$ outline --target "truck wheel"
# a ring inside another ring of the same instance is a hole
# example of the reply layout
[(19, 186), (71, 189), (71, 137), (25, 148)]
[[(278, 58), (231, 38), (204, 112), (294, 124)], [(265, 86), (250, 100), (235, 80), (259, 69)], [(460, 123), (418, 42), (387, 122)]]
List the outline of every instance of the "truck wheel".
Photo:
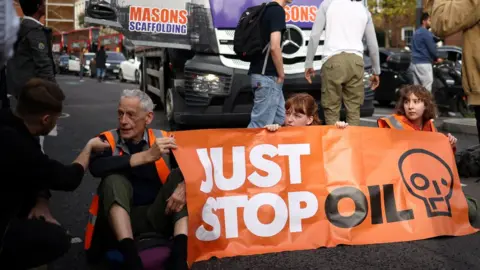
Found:
[(173, 96), (173, 92), (172, 88), (169, 88), (167, 91), (165, 101), (165, 112), (167, 120), (172, 124), (175, 122), (174, 119), (174, 107)]

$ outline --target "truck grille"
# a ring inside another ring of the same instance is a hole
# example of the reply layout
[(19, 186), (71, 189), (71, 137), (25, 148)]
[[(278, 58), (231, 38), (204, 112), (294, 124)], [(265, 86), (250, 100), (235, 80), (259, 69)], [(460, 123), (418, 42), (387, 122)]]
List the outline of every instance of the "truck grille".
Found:
[(208, 106), (210, 101), (212, 97), (219, 96), (228, 96), (230, 93), (231, 84), (232, 80), (231, 76), (220, 74), (209, 73), (201, 72), (189, 69), (186, 68), (184, 72), (185, 78), (185, 99), (187, 104), (193, 106)]
[(207, 95), (209, 94), (203, 95), (202, 95), (191, 90), (186, 89), (184, 98), (187, 105), (192, 106), (208, 106), (210, 102), (210, 97)]

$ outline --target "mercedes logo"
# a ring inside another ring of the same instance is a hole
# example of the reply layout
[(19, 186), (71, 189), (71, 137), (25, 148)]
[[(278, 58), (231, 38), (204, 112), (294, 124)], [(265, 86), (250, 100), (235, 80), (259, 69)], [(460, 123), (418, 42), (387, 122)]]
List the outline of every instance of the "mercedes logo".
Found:
[(287, 28), (283, 35), (283, 40), (284, 40), (282, 44), (283, 50), (281, 51), (285, 54), (290, 55), (294, 54), (300, 50), (300, 49), (304, 44), (304, 40), (302, 32), (302, 30), (298, 27), (294, 25), (287, 25)]

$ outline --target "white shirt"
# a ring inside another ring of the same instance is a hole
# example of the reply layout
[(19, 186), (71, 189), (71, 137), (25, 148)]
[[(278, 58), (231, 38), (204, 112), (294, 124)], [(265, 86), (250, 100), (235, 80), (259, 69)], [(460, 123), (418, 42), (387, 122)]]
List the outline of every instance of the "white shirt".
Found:
[(313, 59), (317, 50), (321, 34), (326, 25), (325, 34), (325, 42), (323, 48), (323, 54), (322, 62), (326, 61), (331, 57), (343, 52), (356, 54), (362, 58), (364, 53), (363, 37), (365, 36), (373, 64), (373, 69), (375, 74), (380, 74), (380, 68), (378, 46), (375, 31), (370, 13), (364, 5), (362, 1), (342, 0), (324, 0), (317, 11), (315, 22), (313, 26), (310, 38), (305, 65), (305, 69), (313, 67)]

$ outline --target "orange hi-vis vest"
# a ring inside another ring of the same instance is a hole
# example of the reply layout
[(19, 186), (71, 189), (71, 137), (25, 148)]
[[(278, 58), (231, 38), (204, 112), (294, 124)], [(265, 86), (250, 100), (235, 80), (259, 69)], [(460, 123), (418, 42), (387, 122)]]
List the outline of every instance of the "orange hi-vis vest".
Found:
[[(406, 123), (405, 123), (404, 119), (405, 117), (400, 115), (394, 114), (389, 116), (381, 118), (377, 120), (378, 126), (381, 128), (388, 128), (402, 130), (416, 130), (412, 126)], [(424, 124), (424, 131), (426, 127), (431, 129), (428, 131), (436, 132), (437, 130), (434, 124), (434, 122), (432, 119), (430, 120)]]
[[(85, 250), (89, 249), (91, 245), (99, 206), (99, 198), (98, 194), (95, 194), (92, 200), (91, 205), (89, 209), (89, 220), (87, 224), (85, 236), (85, 242), (84, 246)], [(112, 152), (112, 156), (120, 156), (124, 154), (124, 150), (119, 146), (117, 144), (119, 137), (116, 129), (104, 132), (99, 135), (105, 137), (110, 145)], [(155, 164), (160, 181), (164, 184), (167, 180), (170, 170), (164, 159), (165, 158), (161, 158), (155, 162)], [(150, 129), (148, 129), (148, 143), (150, 147), (154, 144), (157, 138), (167, 137), (167, 133), (165, 131)]]

